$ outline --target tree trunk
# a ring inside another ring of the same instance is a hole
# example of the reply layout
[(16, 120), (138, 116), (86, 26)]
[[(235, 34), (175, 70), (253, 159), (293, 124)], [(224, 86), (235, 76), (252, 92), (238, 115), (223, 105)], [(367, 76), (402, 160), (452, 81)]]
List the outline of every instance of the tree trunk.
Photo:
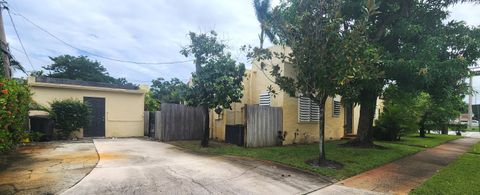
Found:
[(375, 114), (377, 97), (376, 93), (371, 93), (366, 91), (362, 91), (360, 103), (360, 115), (356, 139), (355, 139), (350, 142), (354, 145), (363, 146), (369, 146), (373, 145), (373, 122)]
[(441, 125), (441, 133), (445, 135), (448, 135), (448, 124), (446, 123), (442, 124)]
[(264, 39), (264, 37), (265, 35), (263, 26), (261, 26), (261, 31), (259, 35), (260, 43), (260, 49), (263, 49)]
[(203, 111), (205, 116), (204, 119), (204, 128), (203, 137), (201, 142), (201, 146), (204, 147), (208, 147), (209, 143), (210, 132), (209, 127), (209, 121), (210, 123), (209, 115), (209, 111), (208, 106), (202, 106)]
[(427, 114), (428, 113), (424, 113), (421, 118), (420, 123), (420, 130), (419, 128), (420, 137), (425, 138), (426, 136), (426, 130), (425, 125)]
[(420, 137), (425, 138), (426, 136), (426, 131), (424, 127), (421, 127), (420, 130)]
[(319, 163), (326, 160), (325, 149), (325, 106), (326, 99), (329, 97), (327, 96), (324, 97), (323, 96), (319, 105)]

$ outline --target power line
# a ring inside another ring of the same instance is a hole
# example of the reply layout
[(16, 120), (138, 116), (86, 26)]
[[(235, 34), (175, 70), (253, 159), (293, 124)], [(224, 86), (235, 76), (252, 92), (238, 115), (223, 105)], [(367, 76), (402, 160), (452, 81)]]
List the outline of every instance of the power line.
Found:
[(9, 8), (7, 6), (3, 7), (6, 9), (8, 14), (13, 27), (20, 44), (24, 54), (25, 54), (26, 57), (33, 71), (34, 70), (35, 72), (35, 69), (28, 54), (20, 37), (17, 29), (10, 12)]
[(121, 62), (125, 63), (142, 64), (161, 65), (174, 64), (178, 64), (190, 62), (193, 62), (194, 60), (175, 61), (167, 62), (142, 62), (126, 60), (119, 59), (108, 57), (90, 52), (83, 49), (77, 47), (63, 40), (47, 30), (43, 28), (29, 19), (25, 16), (19, 13), (15, 12), (13, 12), (13, 14), (21, 17), (28, 22), (34, 26), (52, 37), (62, 43), (72, 48), (80, 51), (87, 54), (101, 58), (113, 61)]

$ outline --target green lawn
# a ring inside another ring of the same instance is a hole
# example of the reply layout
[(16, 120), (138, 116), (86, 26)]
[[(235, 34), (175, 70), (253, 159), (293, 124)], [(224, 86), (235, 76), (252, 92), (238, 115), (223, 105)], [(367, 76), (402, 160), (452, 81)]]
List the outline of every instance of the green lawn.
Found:
[(463, 155), (457, 160), (448, 166), (437, 173), (431, 178), (414, 190), (411, 194), (416, 194), (420, 195), (427, 194), (480, 194), (480, 143), (476, 143), (469, 152)]
[(428, 148), (436, 146), (446, 142), (460, 138), (462, 137), (458, 136), (445, 135), (437, 134), (427, 134), (425, 139), (418, 136), (418, 134), (413, 134), (415, 135), (410, 135), (402, 137), (400, 141), (397, 141), (393, 143), (414, 146)]
[(429, 135), (429, 138), (422, 139), (414, 136), (410, 136), (399, 142), (377, 142), (375, 143), (382, 146), (386, 149), (361, 149), (338, 146), (346, 141), (330, 141), (326, 143), (326, 153), (327, 159), (341, 163), (345, 166), (340, 170), (336, 170), (331, 168), (315, 167), (309, 165), (304, 162), (307, 160), (314, 159), (318, 154), (318, 145), (316, 144), (276, 147), (254, 148), (245, 148), (223, 143), (213, 142), (212, 141), (209, 148), (201, 148), (198, 141), (186, 141), (170, 142), (173, 144), (197, 152), (224, 155), (244, 156), (277, 162), (292, 166), (298, 168), (314, 172), (340, 180), (379, 166), (397, 159), (420, 151), (426, 149), (423, 147), (432, 147), (453, 139), (460, 138), (456, 136), (434, 135)]

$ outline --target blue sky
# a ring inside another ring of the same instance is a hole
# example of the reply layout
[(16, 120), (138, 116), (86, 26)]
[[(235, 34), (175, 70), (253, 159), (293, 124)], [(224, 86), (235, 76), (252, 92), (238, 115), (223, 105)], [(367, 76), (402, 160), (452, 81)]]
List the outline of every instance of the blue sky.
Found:
[[(258, 45), (258, 35), (259, 29), (252, 5), (251, 0), (146, 0), (142, 1), (126, 0), (119, 1), (111, 0), (45, 0), (41, 1), (23, 0), (8, 1), (12, 13), (20, 13), (47, 30), (70, 44), (87, 51), (112, 58), (135, 61), (160, 62), (180, 61), (188, 60), (179, 53), (180, 49), (188, 43), (187, 33), (191, 31), (198, 32), (206, 32), (213, 29), (218, 32), (221, 38), (227, 42), (233, 55), (237, 60), (245, 62), (244, 54), (238, 49), (243, 45)], [(33, 68), (29, 64), (22, 50), (7, 14), (4, 12), (4, 20), (7, 36), (13, 55), (29, 70), (40, 70), (42, 66), (50, 64), (49, 56), (56, 56), (64, 54), (76, 55), (87, 54), (69, 47), (56, 40), (35, 27), (16, 14), (12, 16), (27, 51), (32, 61)], [(167, 65), (141, 65), (117, 62), (90, 56), (90, 58), (100, 61), (113, 77), (125, 77), (131, 82), (148, 84), (152, 79), (160, 77), (168, 78), (177, 77), (186, 82), (194, 68), (192, 62), (187, 63)], [(471, 25), (480, 25), (480, 5), (458, 5), (451, 8), (451, 19), (464, 20)], [(25, 74), (16, 72), (15, 76), (22, 76)], [(480, 83), (480, 79), (475, 78), (475, 83)]]

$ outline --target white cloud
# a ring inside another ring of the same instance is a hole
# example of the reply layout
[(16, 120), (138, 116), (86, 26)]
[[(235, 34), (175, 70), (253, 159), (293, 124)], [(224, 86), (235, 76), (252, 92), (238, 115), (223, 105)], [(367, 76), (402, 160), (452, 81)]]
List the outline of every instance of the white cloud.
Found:
[[(11, 9), (24, 15), (39, 25), (71, 44), (88, 51), (114, 58), (135, 61), (175, 61), (187, 59), (178, 53), (182, 46), (188, 44), (187, 32), (205, 32), (214, 29), (228, 42), (235, 58), (245, 61), (245, 56), (237, 49), (243, 45), (257, 45), (259, 30), (251, 0), (147, 0), (143, 1), (127, 0), (120, 1), (112, 0), (64, 0), (60, 1), (56, 0), (33, 1), (29, 0), (8, 1)], [(154, 78), (161, 77), (169, 78), (176, 77), (186, 81), (194, 69), (193, 63), (166, 65), (141, 65), (122, 63), (98, 58), (91, 56), (91, 58), (100, 61), (108, 70), (113, 77), (125, 77), (130, 81), (138, 83), (147, 83)], [(64, 54), (79, 55), (83, 53), (64, 45), (25, 21), (21, 17), (13, 15), (17, 27), (36, 70), (51, 63), (47, 56), (56, 56)], [(466, 20), (469, 25), (480, 25), (479, 5), (458, 5), (451, 8), (453, 18), (459, 20)], [(31, 69), (20, 47), (8, 18), (4, 15), (8, 41), (12, 48), (12, 52), (16, 57), (27, 69)], [(278, 0), (274, 0), (274, 5), (278, 4)], [(23, 76), (19, 72), (16, 76)]]
[(475, 26), (479, 26), (480, 24), (480, 5), (471, 3), (465, 3), (463, 4), (458, 4), (450, 8), (450, 19), (466, 21), (468, 25)]
[[(36, 23), (67, 42), (82, 49), (101, 55), (124, 60), (150, 62), (163, 62), (187, 60), (179, 52), (182, 47), (188, 43), (188, 31), (200, 32), (215, 30), (227, 41), (235, 55), (242, 59), (238, 52), (240, 46), (246, 44), (257, 44), (258, 25), (250, 1), (242, 0), (227, 1), (221, 0), (214, 0), (206, 1), (202, 0), (154, 1), (126, 1), (66, 0), (58, 1), (54, 0), (38, 1), (19, 0), (14, 2), (9, 2), (11, 9), (24, 15)], [(13, 15), (16, 24), (36, 70), (51, 63), (47, 56), (55, 56), (65, 54), (77, 55), (86, 54), (64, 45), (25, 21), (21, 17)], [(99, 61), (109, 70), (110, 74), (116, 77), (125, 77), (132, 82), (144, 83), (158, 77), (170, 78), (177, 77), (183, 80), (187, 80), (194, 68), (192, 63), (168, 65), (140, 65), (116, 62), (91, 56), (90, 57)], [(13, 48), (21, 49), (10, 23), (6, 21), (7, 38)], [(13, 49), (13, 54), (30, 70), (26, 59), (21, 51)], [(21, 76), (19, 72), (15, 75)]]

